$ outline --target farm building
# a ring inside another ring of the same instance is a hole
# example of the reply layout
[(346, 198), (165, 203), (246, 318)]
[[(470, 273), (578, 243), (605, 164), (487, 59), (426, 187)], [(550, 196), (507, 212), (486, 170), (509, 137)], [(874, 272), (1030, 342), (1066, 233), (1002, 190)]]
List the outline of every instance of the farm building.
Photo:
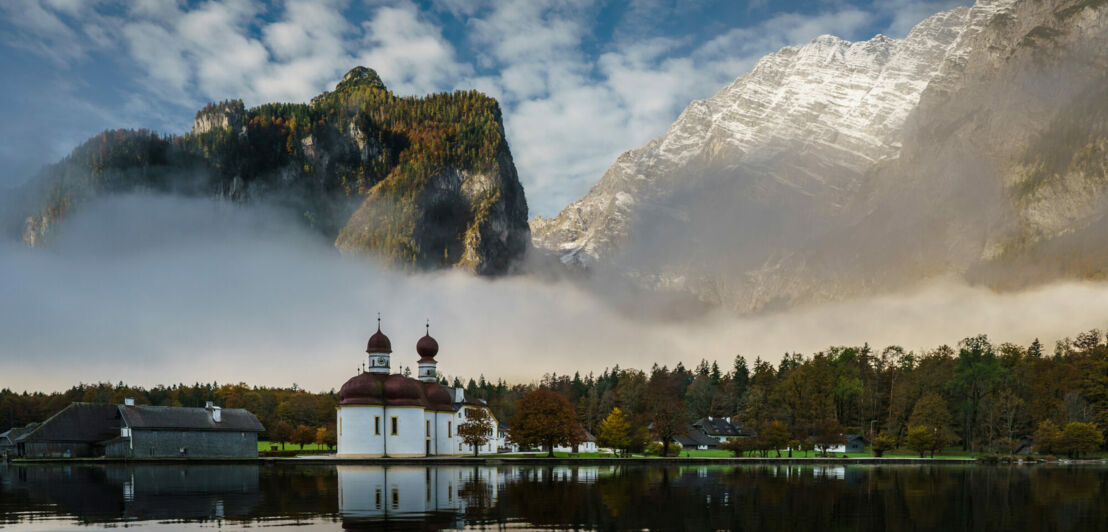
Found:
[(15, 440), (18, 455), (25, 458), (95, 457), (104, 455), (104, 442), (118, 435), (119, 429), (119, 414), (117, 405), (74, 402), (31, 430), (20, 435)]
[(147, 406), (136, 406), (129, 398), (124, 405), (74, 402), (39, 425), (30, 428), (14, 438), (15, 455), (26, 458), (110, 457), (115, 458), (245, 458), (257, 456), (257, 434), (265, 429), (254, 415), (243, 409), (222, 409), (209, 403), (207, 408), (190, 408)]
[(37, 424), (33, 424), (26, 427), (14, 427), (0, 434), (0, 460), (7, 458), (14, 458), (19, 456), (16, 441), (20, 436), (28, 432), (34, 428)]
[(204, 408), (187, 408), (156, 406), (137, 406), (130, 404), (119, 406), (120, 420), (118, 437), (106, 443), (106, 456), (126, 458), (248, 458), (257, 456), (257, 435), (265, 429), (254, 415), (243, 409), (224, 409), (210, 403)]

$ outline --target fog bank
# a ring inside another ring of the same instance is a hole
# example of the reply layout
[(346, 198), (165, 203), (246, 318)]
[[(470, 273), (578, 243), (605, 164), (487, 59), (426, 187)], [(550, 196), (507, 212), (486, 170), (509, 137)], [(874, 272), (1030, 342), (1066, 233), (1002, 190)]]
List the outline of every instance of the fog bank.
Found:
[(918, 351), (984, 332), (997, 341), (1028, 343), (1037, 336), (1045, 343), (1108, 323), (1108, 283), (1063, 283), (1017, 293), (999, 294), (950, 280), (938, 280), (910, 292), (743, 318), (722, 310), (682, 318), (652, 319), (624, 312), (591, 284), (524, 277), (490, 280), (459, 272), (408, 274), (383, 268), (361, 257), (345, 256), (281, 212), (208, 200), (133, 195), (99, 200), (78, 210), (47, 247), (32, 250), (11, 241), (0, 246), (0, 386), (17, 390), (59, 390), (81, 382), (108, 381), (144, 385), (217, 381), (286, 386), (294, 383), (311, 390), (337, 389), (364, 359), (364, 346), (379, 311), (394, 347), (393, 368), (416, 365), (415, 343), (427, 318), (440, 345), (439, 368), (446, 375), (531, 381), (548, 372), (600, 371), (610, 366), (649, 368), (652, 363), (693, 365), (701, 358), (716, 359), (726, 368), (737, 353), (777, 361), (785, 351), (809, 353), (833, 345), (899, 345)]

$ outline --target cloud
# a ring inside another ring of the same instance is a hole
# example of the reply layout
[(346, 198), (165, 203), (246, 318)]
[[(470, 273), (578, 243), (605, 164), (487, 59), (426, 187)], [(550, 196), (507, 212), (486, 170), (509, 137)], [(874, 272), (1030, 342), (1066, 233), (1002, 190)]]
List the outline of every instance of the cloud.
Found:
[[(821, 3), (802, 12), (762, 13), (768, 7), (752, 1), (750, 8), (654, 0), (635, 1), (625, 6), (603, 6), (587, 0), (509, 2), (436, 0), (426, 7), (407, 1), (365, 4), (346, 0), (286, 0), (268, 5), (256, 0), (217, 0), (196, 4), (149, 0), (126, 3), (122, 9), (104, 4), (48, 0), (26, 1), (1, 6), (8, 18), (4, 39), (69, 68), (94, 60), (93, 51), (119, 52), (120, 74), (135, 78), (115, 104), (133, 111), (172, 108), (179, 120), (152, 125), (187, 131), (192, 110), (208, 101), (241, 97), (249, 106), (272, 101), (303, 102), (331, 87), (355, 64), (375, 68), (390, 88), (406, 96), (444, 90), (478, 88), (499, 99), (503, 107), (509, 140), (534, 213), (551, 216), (594, 184), (620, 153), (660, 136), (691, 100), (707, 97), (750, 69), (761, 56), (828, 32), (845, 38), (869, 37), (864, 33), (887, 22), (895, 35), (926, 14), (954, 3), (948, 0), (897, 0), (865, 10), (842, 3)], [(666, 34), (667, 20), (696, 21), (697, 31)], [(724, 11), (744, 13), (738, 25), (726, 26)], [(132, 123), (138, 115), (127, 115), (121, 122)]]
[(409, 3), (402, 3), (397, 5), (377, 7), (371, 19), (363, 23), (365, 52), (358, 55), (357, 62), (376, 69), (390, 89), (401, 94), (421, 95), (448, 87), (462, 77), (470, 74), (472, 68), (456, 61), (454, 47), (442, 37), (441, 29), (423, 19), (415, 6)]
[(1108, 285), (1100, 283), (1059, 284), (1005, 295), (943, 279), (915, 291), (746, 318), (716, 311), (670, 319), (651, 318), (617, 309), (652, 306), (657, 300), (649, 298), (613, 305), (614, 294), (603, 283), (585, 284), (520, 277), (486, 281), (457, 271), (407, 276), (340, 253), (280, 211), (216, 201), (133, 195), (90, 203), (64, 225), (52, 247), (34, 250), (0, 243), (0, 369), (5, 385), (20, 390), (59, 390), (80, 382), (119, 381), (144, 385), (183, 382), (243, 382), (260, 385), (299, 385), (316, 391), (338, 388), (364, 359), (364, 344), (380, 311), (394, 347), (393, 367), (416, 365), (414, 346), (426, 317), (440, 345), (439, 369), (451, 376), (484, 376), (528, 383), (544, 373), (597, 372), (612, 366), (649, 368), (652, 363), (693, 365), (703, 357), (727, 366), (736, 353), (777, 361), (785, 351), (809, 353), (833, 345), (899, 345), (918, 351), (984, 332), (995, 340), (1026, 344), (1038, 336), (1045, 343), (1102, 325), (1108, 310)]
[[(28, 0), (15, 0), (0, 3), (0, 12), (3, 16), (0, 22), (0, 37), (9, 46), (27, 50), (50, 61), (58, 68), (85, 57), (99, 43), (103, 43), (103, 36), (96, 28), (101, 19), (97, 13), (85, 4)], [(80, 20), (87, 20), (90, 24), (91, 31), (81, 32)], [(90, 40), (89, 34), (95, 38)]]

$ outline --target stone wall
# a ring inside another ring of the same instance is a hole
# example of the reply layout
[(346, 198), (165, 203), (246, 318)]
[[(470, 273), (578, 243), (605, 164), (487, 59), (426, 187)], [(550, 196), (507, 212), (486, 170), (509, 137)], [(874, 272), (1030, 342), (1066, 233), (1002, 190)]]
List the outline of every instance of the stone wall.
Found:
[(120, 449), (120, 456), (134, 458), (250, 458), (257, 457), (257, 434), (252, 432), (170, 431), (157, 431), (135, 430), (133, 434), (133, 448), (125, 442)]

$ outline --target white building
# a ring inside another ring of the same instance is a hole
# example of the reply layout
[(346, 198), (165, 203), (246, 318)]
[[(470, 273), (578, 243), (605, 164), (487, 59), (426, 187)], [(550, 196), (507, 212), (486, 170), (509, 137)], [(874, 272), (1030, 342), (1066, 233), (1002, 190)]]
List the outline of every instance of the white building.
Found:
[(585, 430), (585, 441), (581, 442), (575, 450), (572, 446), (554, 446), (554, 452), (573, 453), (573, 452), (582, 453), (596, 453), (600, 450), (597, 445), (595, 437), (589, 432)]
[(449, 389), (438, 383), (435, 357), (439, 348), (436, 340), (427, 334), (417, 342), (418, 364), (418, 380), (398, 374), (390, 374), (391, 342), (381, 331), (378, 319), (378, 330), (370, 338), (367, 345), (367, 370), (348, 380), (340, 389), (337, 422), (338, 456), (350, 458), (401, 457), (471, 454), (473, 449), (462, 442), (456, 428), (466, 421), (466, 409), (485, 409), (493, 424), (489, 440), (478, 452), (496, 452), (497, 421), (483, 401), (466, 401), (462, 388)]

